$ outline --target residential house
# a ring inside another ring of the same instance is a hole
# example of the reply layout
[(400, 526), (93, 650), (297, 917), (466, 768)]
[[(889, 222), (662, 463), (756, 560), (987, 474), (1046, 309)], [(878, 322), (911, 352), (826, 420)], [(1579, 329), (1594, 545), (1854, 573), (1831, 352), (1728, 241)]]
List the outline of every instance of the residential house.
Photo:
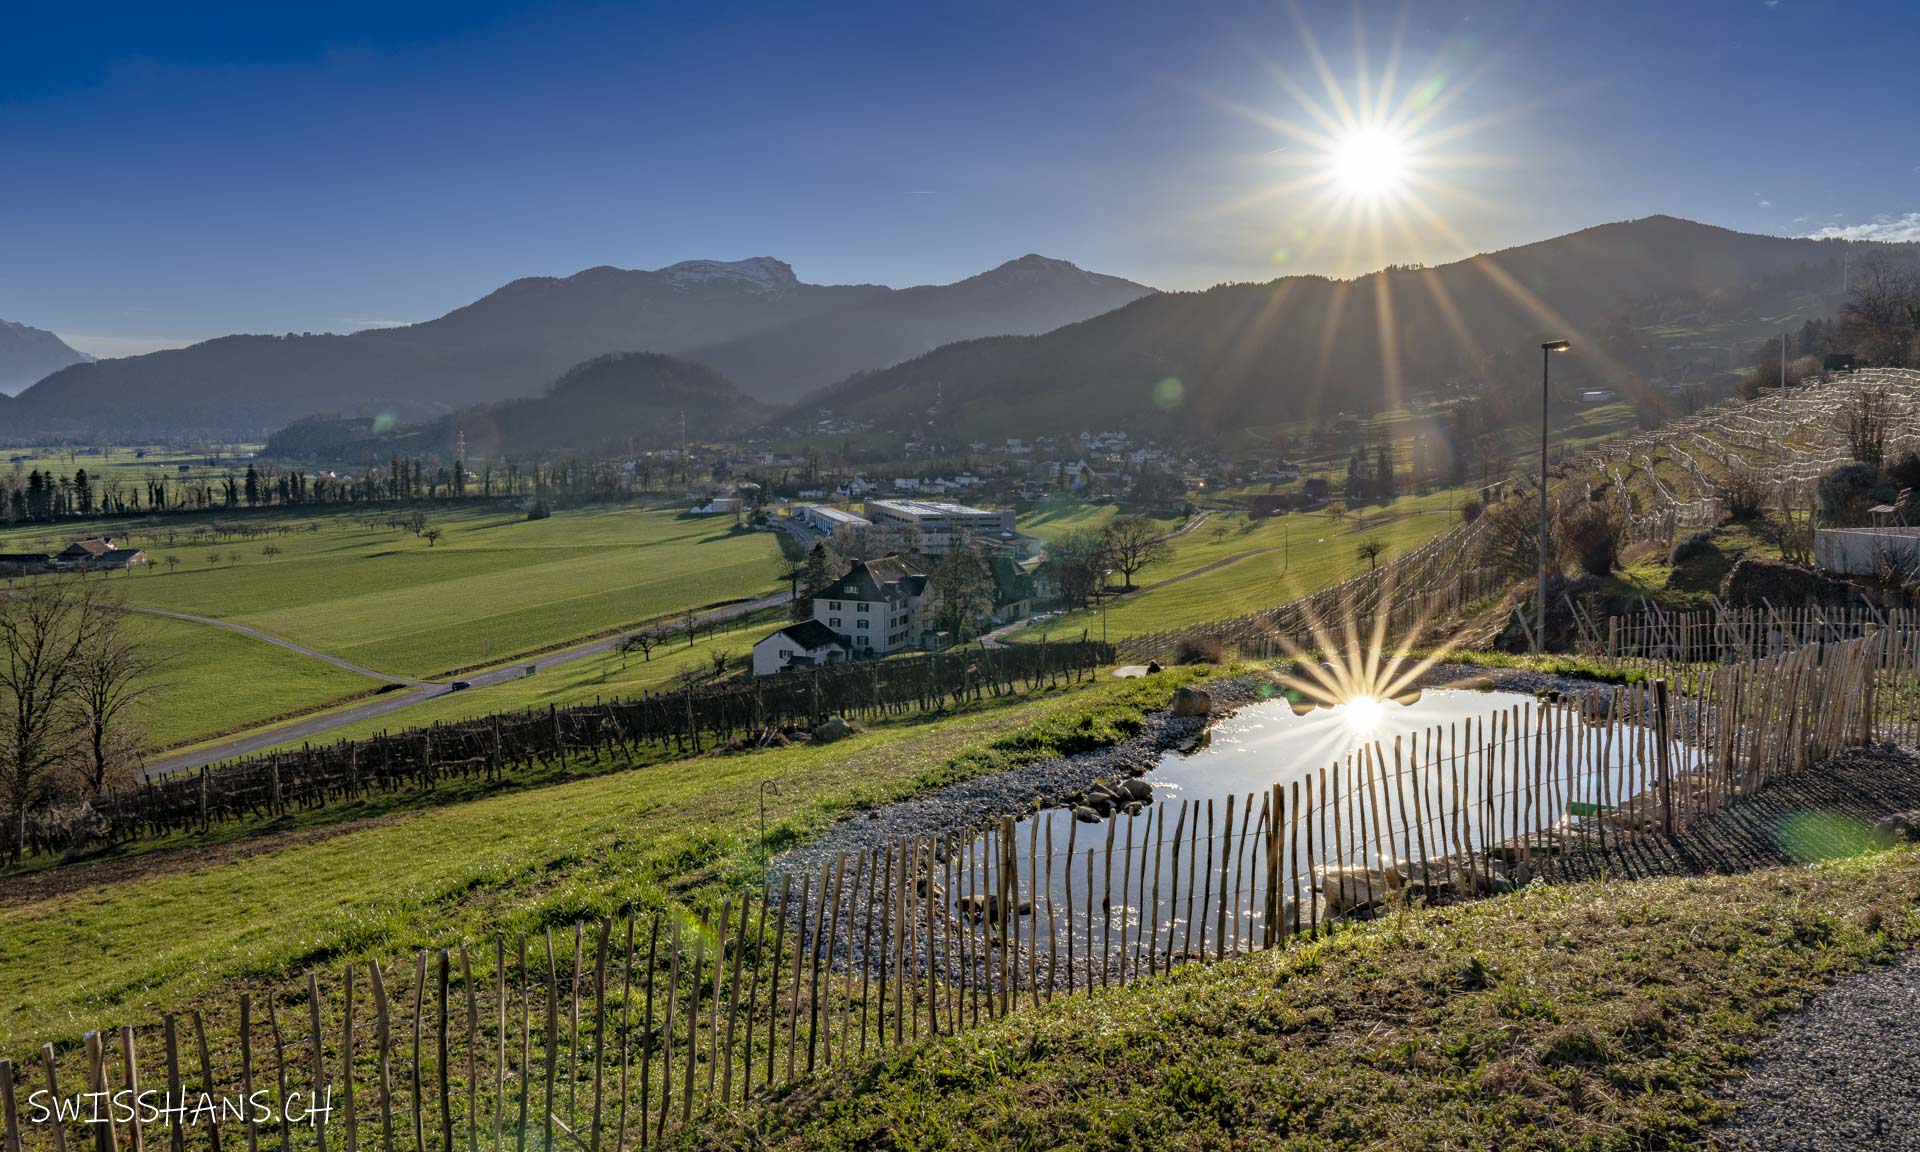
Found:
[(814, 595), (814, 619), (847, 641), (854, 655), (880, 655), (915, 646), (921, 633), (921, 610), (927, 587), (927, 578), (894, 555), (873, 560), (856, 563), (847, 574)]
[(789, 625), (770, 634), (755, 644), (752, 651), (752, 665), (754, 676), (764, 676), (839, 663), (847, 660), (851, 650), (847, 641), (817, 620), (806, 620)]
[(995, 620), (1002, 623), (1023, 619), (1030, 615), (1038, 595), (1037, 562), (1022, 563), (1003, 551), (989, 554), (986, 559), (994, 586), (994, 601), (992, 613)]
[(116, 547), (113, 538), (104, 536), (74, 541), (52, 558), (51, 566), (57, 569), (77, 569), (104, 570), (123, 569), (148, 562), (144, 550)]

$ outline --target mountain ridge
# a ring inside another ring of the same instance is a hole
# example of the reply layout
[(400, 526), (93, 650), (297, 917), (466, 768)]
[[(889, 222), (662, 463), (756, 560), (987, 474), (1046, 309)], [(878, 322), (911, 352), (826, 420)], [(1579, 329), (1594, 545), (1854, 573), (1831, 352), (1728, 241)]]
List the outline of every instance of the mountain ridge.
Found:
[(644, 351), (699, 360), (762, 400), (788, 401), (858, 370), (889, 365), (956, 339), (1011, 332), (1036, 332), (1109, 309), (1152, 289), (1057, 261), (1028, 264), (997, 278), (990, 272), (951, 284), (894, 289), (881, 285), (817, 285), (801, 281), (786, 262), (763, 256), (734, 261), (692, 260), (652, 270), (595, 266), (564, 277), (521, 277), (429, 321), (346, 334), (228, 335), (183, 348), (59, 369), (0, 410), (0, 435), (29, 436), (210, 434), (227, 438), (263, 434), (313, 412), (383, 413), (418, 422), (477, 404), (530, 395), (574, 365), (607, 353)]
[(277, 431), (268, 440), (264, 453), (274, 459), (356, 467), (382, 463), (392, 455), (452, 458), (462, 441), (472, 461), (558, 454), (588, 460), (677, 444), (682, 435), (699, 442), (740, 433), (771, 416), (776, 410), (744, 394), (727, 379), (705, 365), (656, 353), (605, 354), (570, 368), (539, 394), (471, 406), (417, 425), (383, 431), (372, 417), (305, 417)]
[(904, 431), (924, 421), (953, 437), (1047, 434), (1103, 427), (1212, 436), (1250, 425), (1379, 408), (1421, 391), (1514, 387), (1536, 376), (1539, 341), (1572, 338), (1577, 354), (1556, 361), (1556, 378), (1619, 389), (1651, 405), (1650, 382), (1695, 354), (1684, 338), (1655, 341), (1645, 331), (1712, 317), (1754, 330), (1786, 309), (1793, 325), (1829, 315), (1838, 303), (1842, 252), (1920, 251), (1920, 246), (1758, 236), (1662, 215), (1605, 224), (1428, 268), (1392, 267), (1347, 281), (1306, 275), (1156, 294), (1041, 335), (988, 337), (947, 345), (889, 368), (862, 372), (810, 395), (804, 404)]
[(93, 357), (74, 349), (54, 333), (18, 322), (0, 319), (0, 392), (9, 396), (32, 385), (44, 377), (69, 365), (93, 362)]

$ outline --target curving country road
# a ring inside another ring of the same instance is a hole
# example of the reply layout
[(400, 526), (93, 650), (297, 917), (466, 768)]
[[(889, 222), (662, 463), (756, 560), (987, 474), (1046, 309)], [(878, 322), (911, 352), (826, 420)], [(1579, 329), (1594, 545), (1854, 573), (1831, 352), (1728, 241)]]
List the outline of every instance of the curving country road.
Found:
[[(476, 689), (524, 676), (529, 665), (544, 668), (580, 660), (613, 650), (630, 632), (621, 633), (573, 647), (529, 657), (447, 681), (425, 681), (394, 676), (367, 669), (258, 630), (218, 619), (156, 609), (128, 608), (132, 611), (224, 627), (411, 691), (389, 691), (377, 697), (300, 720), (226, 738), (151, 761), (144, 767), (143, 776), (156, 777), (252, 753), (291, 741), (308, 739), (353, 723), (393, 713), (458, 690), (451, 686), (458, 681)], [(783, 591), (694, 615), (695, 626), (716, 623), (789, 602), (791, 592)]]

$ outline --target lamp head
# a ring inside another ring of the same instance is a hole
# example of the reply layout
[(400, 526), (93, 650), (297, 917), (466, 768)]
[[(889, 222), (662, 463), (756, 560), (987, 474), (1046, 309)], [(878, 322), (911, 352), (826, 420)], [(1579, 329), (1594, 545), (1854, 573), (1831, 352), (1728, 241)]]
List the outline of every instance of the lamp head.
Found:
[(1553, 352), (1564, 352), (1570, 349), (1570, 341), (1563, 339), (1559, 339), (1542, 343), (1541, 347), (1544, 351)]

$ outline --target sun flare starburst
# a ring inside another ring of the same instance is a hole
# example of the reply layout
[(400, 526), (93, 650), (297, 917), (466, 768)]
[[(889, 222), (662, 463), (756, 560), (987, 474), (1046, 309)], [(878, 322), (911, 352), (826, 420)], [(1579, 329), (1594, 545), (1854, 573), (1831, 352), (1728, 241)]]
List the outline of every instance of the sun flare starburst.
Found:
[(1349, 698), (1344, 705), (1344, 719), (1349, 729), (1358, 736), (1372, 732), (1379, 724), (1383, 717), (1383, 709), (1380, 700), (1368, 694), (1359, 694)]
[(1389, 130), (1365, 129), (1351, 134), (1340, 141), (1332, 157), (1334, 177), (1345, 190), (1357, 196), (1374, 197), (1393, 194), (1400, 189), (1406, 166), (1405, 144)]

